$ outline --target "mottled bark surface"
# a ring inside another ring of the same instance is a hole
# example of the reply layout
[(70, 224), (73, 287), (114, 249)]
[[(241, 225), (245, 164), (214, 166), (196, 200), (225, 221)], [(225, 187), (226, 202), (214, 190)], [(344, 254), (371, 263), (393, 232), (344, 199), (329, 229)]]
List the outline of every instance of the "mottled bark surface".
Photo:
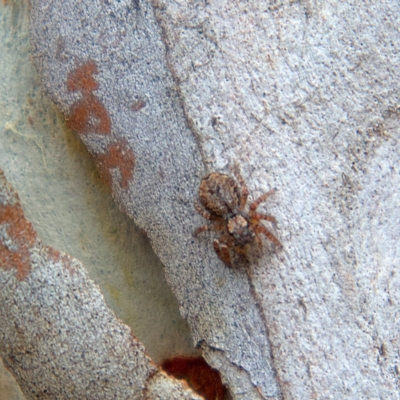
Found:
[[(242, 397), (280, 396), (272, 367), (266, 327), (254, 300), (245, 270), (223, 268), (212, 250), (211, 240), (196, 240), (192, 234), (195, 228), (202, 223), (202, 218), (195, 212), (194, 203), (201, 178), (205, 172), (198, 143), (193, 133), (187, 126), (176, 85), (165, 61), (165, 47), (150, 4), (144, 2), (105, 4), (90, 1), (86, 3), (70, 4), (63, 2), (33, 3), (32, 16), (32, 33), (33, 57), (49, 94), (67, 116), (68, 124), (80, 133), (83, 141), (97, 160), (107, 182), (111, 184), (117, 202), (146, 231), (166, 269), (167, 277), (180, 303), (181, 311), (191, 326), (195, 344), (201, 348), (212, 365), (219, 369), (233, 392)], [(128, 173), (125, 160), (129, 160), (132, 171)]]
[(5, 364), (13, 374), (28, 399), (68, 399), (87, 398), (106, 399), (114, 398), (137, 399), (160, 399), (158, 386), (162, 386), (164, 395), (176, 399), (200, 399), (181, 382), (175, 380), (160, 372), (147, 355), (143, 346), (134, 336), (130, 329), (119, 321), (106, 305), (98, 287), (90, 280), (85, 269), (79, 261), (42, 244), (29, 221), (25, 217), (17, 195), (0, 169), (0, 354)]
[(168, 64), (179, 86), (186, 114), (193, 130), (201, 137), (201, 149), (210, 168), (217, 169), (233, 160), (239, 160), (254, 197), (272, 186), (279, 189), (272, 214), (278, 218), (284, 251), (251, 267), (256, 296), (265, 317), (280, 388), (286, 398), (399, 398), (399, 299), (400, 282), (398, 273), (400, 228), (399, 219), (399, 88), (400, 36), (398, 31), (400, 10), (398, 1), (371, 2), (249, 2), (243, 3), (217, 2), (201, 5), (194, 1), (181, 6), (175, 2), (153, 0), (167, 50)]
[[(32, 2), (32, 39), (34, 60), (47, 91), (96, 158), (105, 181), (111, 185), (117, 202), (148, 234), (166, 269), (167, 277), (191, 326), (194, 341), (203, 351), (208, 361), (220, 370), (234, 398), (398, 398), (399, 307), (400, 283), (397, 271), (399, 260), (399, 108), (399, 3), (391, 1), (377, 3), (251, 2), (180, 3), (169, 1), (101, 2)], [(275, 186), (278, 190), (267, 207), (278, 220), (277, 236), (284, 246), (282, 251), (266, 244), (265, 256), (248, 267), (227, 268), (212, 250), (212, 235), (194, 239), (191, 232), (204, 222), (193, 206), (202, 174), (208, 171), (229, 172), (233, 164), (238, 162), (253, 199)]]

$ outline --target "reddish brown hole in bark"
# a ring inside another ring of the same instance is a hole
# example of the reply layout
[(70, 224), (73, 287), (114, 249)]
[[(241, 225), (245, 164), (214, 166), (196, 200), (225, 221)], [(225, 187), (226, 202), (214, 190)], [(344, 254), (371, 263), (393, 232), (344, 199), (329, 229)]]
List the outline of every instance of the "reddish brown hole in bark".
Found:
[(185, 357), (174, 357), (163, 362), (161, 366), (166, 372), (178, 379), (184, 379), (192, 389), (202, 396), (207, 400), (221, 400), (224, 398), (226, 389), (222, 383), (219, 372), (211, 368), (202, 357), (195, 357), (191, 358)]

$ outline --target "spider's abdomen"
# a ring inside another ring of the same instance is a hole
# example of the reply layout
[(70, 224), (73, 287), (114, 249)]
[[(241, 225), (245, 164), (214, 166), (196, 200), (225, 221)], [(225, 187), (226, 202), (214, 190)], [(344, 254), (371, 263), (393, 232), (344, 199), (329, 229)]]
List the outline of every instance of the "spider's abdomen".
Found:
[(254, 241), (255, 234), (246, 218), (241, 215), (237, 215), (234, 217), (229, 219), (227, 224), (227, 228), (228, 232), (235, 240), (235, 245), (243, 246)]
[(203, 178), (199, 190), (199, 195), (200, 201), (205, 208), (213, 214), (223, 217), (232, 214), (238, 207), (240, 203), (240, 190), (235, 180), (231, 177), (227, 175), (219, 173), (210, 173)]

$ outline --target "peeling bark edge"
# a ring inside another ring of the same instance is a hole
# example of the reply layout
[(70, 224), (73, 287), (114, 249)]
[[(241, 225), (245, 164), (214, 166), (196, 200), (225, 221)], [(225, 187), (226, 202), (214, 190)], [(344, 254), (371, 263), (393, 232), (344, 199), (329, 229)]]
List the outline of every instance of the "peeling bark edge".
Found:
[(6, 179), (4, 174), (0, 169), (0, 353), (5, 365), (13, 374), (27, 399), (66, 399), (87, 398), (106, 399), (110, 398), (151, 399), (161, 399), (160, 394), (175, 399), (202, 399), (190, 390), (184, 382), (171, 378), (157, 368), (145, 351), (144, 347), (127, 326), (123, 324), (107, 306), (98, 286), (91, 281), (83, 265), (77, 260), (42, 244), (29, 221), (25, 218), (18, 196)]

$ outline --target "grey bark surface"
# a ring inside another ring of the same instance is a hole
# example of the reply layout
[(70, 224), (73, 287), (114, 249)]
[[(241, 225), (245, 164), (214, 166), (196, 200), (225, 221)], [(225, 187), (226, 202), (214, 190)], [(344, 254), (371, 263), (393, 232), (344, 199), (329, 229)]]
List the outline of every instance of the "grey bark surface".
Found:
[(170, 398), (186, 400), (201, 400), (185, 384), (170, 377), (158, 369), (147, 355), (143, 346), (134, 336), (130, 328), (123, 324), (107, 306), (99, 289), (89, 278), (86, 270), (78, 260), (43, 245), (30, 224), (25, 218), (17, 195), (0, 169), (0, 354), (5, 364), (13, 374), (27, 399), (70, 399), (85, 398), (108, 399), (112, 398), (127, 399), (159, 399), (157, 387), (162, 386), (164, 395)]
[[(219, 369), (235, 399), (288, 398), (399, 398), (399, 308), (400, 282), (397, 270), (399, 263), (399, 74), (399, 3), (394, 1), (370, 2), (257, 2), (154, 2), (32, 2), (32, 33), (33, 57), (48, 94), (68, 117), (80, 94), (67, 89), (70, 73), (91, 59), (97, 67), (95, 95), (110, 115), (111, 129), (107, 135), (92, 130), (81, 135), (93, 155), (103, 154), (112, 141), (124, 139), (135, 156), (134, 174), (127, 187), (122, 186), (122, 170), (112, 168), (114, 196), (124, 210), (146, 231), (166, 269), (167, 278), (192, 329), (193, 338), (211, 365)], [(253, 199), (275, 186), (278, 190), (267, 209), (279, 222), (277, 234), (284, 246), (282, 251), (267, 245), (264, 256), (247, 269), (225, 267), (213, 252), (211, 236), (194, 239), (191, 232), (204, 222), (193, 207), (201, 177), (208, 171), (229, 172), (234, 162), (239, 164)], [(146, 107), (133, 111), (131, 104), (140, 100)]]

